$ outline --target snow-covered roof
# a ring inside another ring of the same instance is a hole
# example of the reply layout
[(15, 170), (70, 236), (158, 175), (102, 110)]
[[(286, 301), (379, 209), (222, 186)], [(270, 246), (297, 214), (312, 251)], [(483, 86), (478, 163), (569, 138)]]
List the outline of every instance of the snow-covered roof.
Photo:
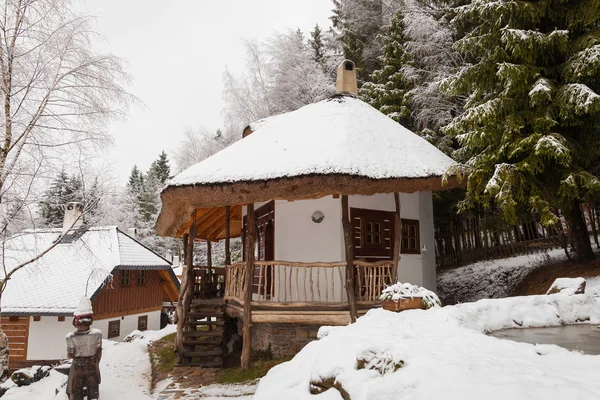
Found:
[[(95, 293), (100, 290), (116, 269), (171, 270), (170, 263), (124, 233), (114, 226), (91, 227), (80, 236), (71, 241), (65, 240), (57, 245), (39, 259), (16, 272), (7, 283), (5, 291), (2, 296), (1, 313), (6, 314), (71, 315), (78, 305), (82, 296), (86, 295), (93, 298)], [(26, 230), (4, 241), (4, 258), (8, 271), (40, 254), (51, 246), (61, 233), (61, 229), (40, 229), (36, 230)]]
[(427, 141), (355, 97), (338, 95), (273, 118), (260, 121), (258, 128), (249, 136), (203, 161), (188, 168), (173, 178), (168, 184), (172, 186), (212, 184), (245, 181), (253, 181), (316, 174), (334, 174), (357, 175), (374, 179), (403, 178), (420, 178), (443, 175), (455, 162)]
[(161, 194), (162, 208), (155, 228), (160, 235), (180, 236), (183, 229), (191, 223), (190, 217), (195, 210), (207, 210), (228, 205), (232, 206), (276, 199), (294, 200), (320, 197), (333, 194), (368, 195), (379, 193), (430, 191), (459, 187), (460, 183), (452, 175), (446, 186), (442, 187), (442, 176), (456, 163), (434, 146), (369, 105), (350, 94), (336, 94), (326, 99), (291, 112), (265, 119), (249, 125), (253, 133), (203, 161), (188, 168), (169, 181)]

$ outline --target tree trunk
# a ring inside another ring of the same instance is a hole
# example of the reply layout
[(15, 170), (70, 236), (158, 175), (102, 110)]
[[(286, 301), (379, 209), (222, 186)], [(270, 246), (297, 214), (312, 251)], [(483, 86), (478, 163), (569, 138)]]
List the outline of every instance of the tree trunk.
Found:
[(587, 227), (581, 209), (579, 200), (572, 200), (566, 210), (566, 215), (572, 240), (575, 248), (575, 256), (577, 262), (591, 261), (595, 259), (587, 229)]

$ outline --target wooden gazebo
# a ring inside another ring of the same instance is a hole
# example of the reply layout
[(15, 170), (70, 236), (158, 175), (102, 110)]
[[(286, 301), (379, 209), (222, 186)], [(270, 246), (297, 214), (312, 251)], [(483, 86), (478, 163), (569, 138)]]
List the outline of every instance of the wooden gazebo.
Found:
[[(357, 98), (354, 65), (351, 61), (344, 61), (338, 70), (338, 92), (325, 100), (276, 117), (243, 139), (211, 157), (191, 167), (171, 180), (161, 194), (163, 206), (156, 226), (157, 233), (163, 235), (184, 238), (187, 270), (183, 278), (180, 301), (178, 333), (178, 347), (180, 362), (185, 362), (185, 314), (192, 303), (197, 282), (191, 255), (195, 240), (214, 241), (225, 239), (226, 257), (224, 299), (226, 312), (243, 320), (242, 366), (247, 367), (249, 363), (252, 324), (271, 321), (301, 321), (306, 323), (329, 324), (353, 322), (361, 312), (379, 305), (379, 294), (386, 285), (396, 279), (403, 233), (399, 193), (431, 192), (442, 189), (444, 175), (455, 163), (432, 145)], [(254, 249), (258, 234), (255, 204), (263, 205), (274, 200), (291, 202), (323, 198), (339, 198), (345, 260), (304, 262), (274, 260), (256, 261)], [(377, 194), (393, 194), (395, 206), (394, 221), (387, 221), (394, 230), (386, 237), (394, 244), (388, 260), (355, 260), (354, 233), (350, 217), (349, 196), (371, 196)], [(229, 238), (244, 236), (244, 261), (231, 265)], [(443, 189), (457, 188), (459, 184), (455, 176), (449, 176), (444, 183)]]

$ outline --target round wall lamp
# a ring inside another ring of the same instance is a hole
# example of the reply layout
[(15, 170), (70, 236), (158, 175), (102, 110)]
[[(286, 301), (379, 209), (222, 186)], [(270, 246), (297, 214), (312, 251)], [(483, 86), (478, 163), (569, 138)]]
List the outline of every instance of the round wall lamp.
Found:
[(314, 223), (321, 223), (324, 219), (324, 214), (320, 211), (316, 211), (312, 214), (311, 218)]

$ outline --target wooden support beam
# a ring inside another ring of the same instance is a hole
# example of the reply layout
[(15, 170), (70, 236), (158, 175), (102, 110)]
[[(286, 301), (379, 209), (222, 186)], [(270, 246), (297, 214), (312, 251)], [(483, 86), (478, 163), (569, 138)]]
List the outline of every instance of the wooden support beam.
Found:
[(356, 304), (355, 289), (356, 285), (355, 270), (353, 262), (354, 260), (352, 232), (352, 229), (349, 217), (348, 195), (341, 195), (342, 221), (344, 236), (346, 260), (347, 264), (346, 271), (346, 290), (348, 298), (350, 316), (351, 322), (355, 322), (357, 317)]
[[(177, 329), (175, 341), (175, 349), (177, 353), (177, 362), (179, 365), (182, 361), (183, 353), (183, 335), (184, 319), (183, 305), (187, 290), (187, 267), (182, 276), (182, 281), (180, 287), (180, 291), (176, 308), (175, 318), (175, 322), (177, 325)], [(184, 233), (183, 239), (184, 264), (187, 264), (187, 260), (188, 254), (187, 250), (188, 244), (188, 235)]]
[(212, 266), (212, 246), (211, 242), (207, 240), (206, 242), (207, 252), (207, 267), (211, 268)]
[(394, 266), (392, 271), (392, 275), (393, 283), (397, 281), (399, 265), (401, 258), (401, 252), (402, 236), (403, 232), (402, 228), (401, 209), (401, 204), (400, 199), (398, 193), (394, 193), (395, 205), (396, 205), (395, 218), (394, 217), (395, 223), (394, 241), (393, 256)]
[(246, 265), (244, 301), (243, 332), (243, 343), (241, 359), (241, 363), (242, 369), (249, 369), (250, 365), (251, 343), (251, 331), (252, 321), (251, 314), (252, 290), (254, 271), (254, 265), (256, 230), (255, 214), (254, 209), (254, 203), (247, 204), (247, 228)]
[(226, 206), (225, 211), (225, 265), (231, 265), (230, 239), (230, 231), (231, 215), (231, 211), (230, 206)]
[(181, 281), (186, 282), (180, 286), (184, 289), (184, 294), (181, 301), (177, 304), (181, 303), (182, 311), (182, 317), (178, 320), (177, 335), (181, 337), (181, 346), (177, 348), (177, 361), (179, 364), (183, 362), (183, 332), (188, 313), (194, 293), (195, 277), (194, 273), (193, 258), (194, 242), (196, 226), (196, 213), (194, 210), (193, 217), (193, 221), (188, 232), (185, 258), (186, 264), (186, 271)]

